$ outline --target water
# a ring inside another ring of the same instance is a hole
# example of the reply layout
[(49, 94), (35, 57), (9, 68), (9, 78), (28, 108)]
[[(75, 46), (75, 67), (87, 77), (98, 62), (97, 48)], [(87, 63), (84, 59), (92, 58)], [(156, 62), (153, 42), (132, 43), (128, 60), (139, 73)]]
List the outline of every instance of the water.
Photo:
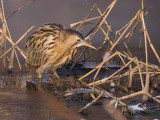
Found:
[[(83, 87), (79, 83), (76, 77), (68, 70), (61, 70), (61, 72), (57, 71), (60, 76), (62, 78), (55, 83), (56, 78), (51, 74), (43, 74), (42, 84), (39, 83), (36, 74), (29, 80), (32, 81), (25, 86), (23, 86), (28, 77), (28, 73), (14, 74), (8, 74), (0, 76), (0, 120), (29, 120), (27, 119), (34, 120), (103, 120), (107, 119), (112, 120), (116, 119), (117, 120), (121, 119), (124, 120), (125, 118), (132, 120), (138, 119), (141, 120), (151, 120), (156, 118), (160, 120), (159, 111), (145, 114), (141, 114), (133, 115), (125, 114), (125, 117), (122, 114), (120, 109), (115, 111), (114, 106), (110, 106), (107, 104), (111, 99), (105, 99), (102, 103), (101, 100), (96, 104), (90, 107), (82, 114), (78, 113), (79, 110), (92, 100), (87, 95), (80, 96), (75, 96), (71, 98), (67, 97), (64, 97), (65, 91), (74, 88)], [(87, 72), (86, 69), (78, 72), (79, 76)], [(105, 71), (102, 71), (98, 78), (106, 76)]]
[[(28, 77), (28, 74), (24, 73), (20, 74), (9, 74), (1, 76), (0, 77), (0, 97), (1, 95), (0, 104), (0, 119), (7, 120), (14, 120), (12, 119), (21, 120), (29, 120), (27, 119), (34, 120), (80, 120), (105, 119), (109, 118), (112, 119), (104, 110), (102, 106), (99, 106), (101, 105), (91, 107), (85, 114), (79, 114), (78, 112), (84, 105), (88, 103), (88, 101), (77, 101), (71, 99), (69, 100), (63, 98), (65, 92), (68, 88), (72, 84), (71, 80), (75, 81), (73, 75), (66, 74), (62, 76), (59, 77), (63, 78), (63, 80), (59, 80), (56, 84), (56, 90), (54, 87), (52, 83), (51, 84), (52, 78), (49, 76), (53, 76), (49, 74), (47, 74), (43, 75), (43, 83), (39, 86), (37, 86), (38, 84), (38, 80), (36, 76), (36, 75), (31, 79), (33, 84), (31, 84), (31, 86), (27, 85), (27, 87), (22, 87), (22, 86)], [(95, 117), (95, 113), (99, 113), (99, 115)], [(70, 85), (66, 86), (67, 82), (71, 83), (70, 84)], [(53, 80), (57, 78), (53, 77)]]

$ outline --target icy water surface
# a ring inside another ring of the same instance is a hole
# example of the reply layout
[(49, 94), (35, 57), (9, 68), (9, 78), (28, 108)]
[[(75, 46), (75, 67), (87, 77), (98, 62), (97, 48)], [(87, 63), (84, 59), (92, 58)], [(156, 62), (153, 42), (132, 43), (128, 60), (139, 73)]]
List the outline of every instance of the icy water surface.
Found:
[(63, 77), (63, 82), (58, 82), (56, 86), (56, 88), (58, 92), (52, 91), (55, 90), (54, 86), (51, 82), (51, 79), (57, 79), (53, 76), (48, 75), (50, 74), (45, 74), (43, 77), (42, 84), (38, 83), (38, 80), (35, 75), (32, 79), (33, 80), (31, 86), (28, 82), (27, 86), (22, 87), (28, 76), (25, 72), (21, 74), (8, 74), (0, 76), (0, 120), (33, 120), (94, 120), (105, 119), (109, 118), (112, 119), (113, 118), (109, 116), (109, 114), (105, 112), (105, 111), (101, 105), (97, 105), (92, 107), (84, 114), (83, 115), (78, 113), (79, 109), (83, 107), (88, 101), (80, 101), (82, 100), (74, 101), (63, 98), (64, 90), (69, 89), (69, 87), (65, 85), (67, 82), (71, 83), (74, 78), (74, 77), (68, 74), (64, 76), (64, 75), (60, 77)]

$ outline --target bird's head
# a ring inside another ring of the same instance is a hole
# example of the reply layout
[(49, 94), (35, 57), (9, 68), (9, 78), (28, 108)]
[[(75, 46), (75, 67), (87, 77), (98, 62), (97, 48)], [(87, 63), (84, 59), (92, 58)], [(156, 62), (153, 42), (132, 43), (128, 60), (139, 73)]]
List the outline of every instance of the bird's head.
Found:
[(85, 46), (89, 47), (93, 49), (97, 49), (85, 40), (84, 39), (83, 35), (77, 31), (70, 29), (66, 29), (65, 33), (66, 31), (65, 36), (65, 40), (66, 44), (75, 48), (82, 47), (80, 46)]

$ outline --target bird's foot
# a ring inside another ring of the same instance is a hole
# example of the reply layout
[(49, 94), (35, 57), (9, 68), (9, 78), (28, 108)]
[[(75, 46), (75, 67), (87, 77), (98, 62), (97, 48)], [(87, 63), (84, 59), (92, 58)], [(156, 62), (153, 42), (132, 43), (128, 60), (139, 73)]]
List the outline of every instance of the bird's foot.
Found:
[(58, 78), (56, 79), (60, 79), (59, 75), (57, 74), (56, 70), (53, 70), (54, 75)]

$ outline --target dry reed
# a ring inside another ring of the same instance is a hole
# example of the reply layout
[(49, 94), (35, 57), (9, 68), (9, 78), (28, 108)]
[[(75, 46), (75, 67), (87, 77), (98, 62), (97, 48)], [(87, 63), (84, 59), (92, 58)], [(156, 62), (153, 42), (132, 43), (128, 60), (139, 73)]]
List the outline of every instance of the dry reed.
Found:
[[(3, 0), (1, 0), (2, 10), (0, 8), (0, 15), (1, 23), (0, 27), (2, 24), (2, 29), (0, 29), (1, 36), (0, 43), (1, 50), (0, 53), (0, 59), (3, 59), (3, 62), (4, 68), (7, 68), (7, 62), (6, 60), (8, 60), (8, 69), (11, 70), (14, 68), (14, 64), (13, 59), (14, 61), (14, 56), (16, 56), (16, 60), (17, 60), (20, 71), (22, 69), (21, 64), (18, 57), (17, 52), (17, 51), (21, 54), (24, 59), (26, 58), (26, 55), (24, 51), (17, 46), (17, 45), (27, 34), (33, 27), (30, 28), (16, 43), (14, 43), (10, 34), (10, 32), (7, 24), (7, 20), (17, 12), (24, 8), (25, 7), (36, 1), (39, 1), (37, 0), (33, 0), (26, 4), (22, 6), (16, 10), (9, 16), (8, 16), (6, 20), (4, 9)], [(12, 47), (10, 47), (7, 51), (6, 48), (6, 44), (8, 44), (8, 42), (11, 43)], [(9, 59), (8, 54), (10, 51), (10, 57)], [(6, 58), (7, 56), (7, 59)]]
[[(148, 58), (148, 43), (160, 64), (160, 58), (152, 43), (148, 32), (144, 17), (150, 12), (144, 10), (143, 0), (141, 1), (142, 7), (129, 22), (120, 29), (114, 34), (112, 30), (111, 26), (106, 19), (110, 13), (117, 1), (118, 0), (113, 0), (111, 4), (106, 8), (104, 12), (101, 11), (95, 3), (89, 13), (83, 20), (75, 23), (70, 24), (70, 27), (77, 27), (77, 31), (85, 29), (85, 25), (90, 23), (94, 23), (91, 29), (86, 33), (85, 38), (86, 40), (89, 39), (91, 43), (97, 33), (101, 32), (105, 35), (102, 45), (97, 48), (97, 50), (92, 52), (85, 60), (86, 60), (97, 52), (104, 47), (108, 41), (110, 48), (106, 56), (103, 61), (92, 70), (87, 73), (78, 79), (81, 83), (90, 88), (94, 90), (98, 90), (102, 91), (96, 99), (93, 93), (92, 97), (94, 100), (79, 111), (80, 112), (84, 111), (102, 97), (103, 94), (105, 93), (113, 99), (112, 104), (116, 103), (116, 107), (119, 102), (122, 105), (126, 105), (123, 100), (141, 95), (146, 95), (142, 99), (145, 101), (150, 97), (158, 103), (160, 102), (157, 98), (152, 96), (149, 92), (149, 79), (151, 74), (160, 74), (160, 68), (156, 67), (149, 63)], [(10, 34), (9, 29), (7, 24), (7, 20), (17, 12), (29, 5), (38, 0), (33, 0), (21, 7), (14, 11), (9, 17), (5, 18), (3, 3), (3, 0), (1, 0), (2, 10), (0, 8), (0, 17), (2, 25), (2, 29), (0, 29), (1, 36), (0, 43), (1, 50), (0, 51), (0, 59), (3, 59), (3, 63), (5, 68), (7, 67), (7, 61), (9, 64), (9, 68), (12, 69), (13, 67), (13, 61), (14, 57), (16, 57), (20, 70), (22, 69), (17, 53), (17, 51), (26, 59), (26, 53), (18, 47), (18, 43), (24, 38), (33, 27), (33, 26), (18, 40), (14, 43)], [(128, 84), (127, 88), (124, 86), (118, 85), (126, 91), (132, 88), (134, 79), (133, 78), (134, 75), (138, 75), (140, 80), (141, 90), (131, 93), (131, 94), (119, 97), (109, 94), (109, 92), (101, 87), (100, 85), (106, 86), (106, 82), (115, 81), (121, 81), (121, 78), (128, 77)], [(128, 45), (132, 38), (139, 23), (142, 23), (143, 34), (145, 45), (145, 50), (146, 62), (139, 61), (137, 57), (133, 56), (129, 49)], [(109, 61), (116, 57), (117, 55), (124, 65), (122, 67), (105, 79), (99, 80), (96, 79), (103, 65)], [(95, 74), (92, 81), (88, 83), (83, 79), (91, 74), (91, 73), (95, 72)], [(79, 57), (75, 60), (73, 66), (76, 64), (79, 59), (83, 56), (86, 49), (84, 49), (81, 53)], [(100, 15), (92, 18), (89, 18), (96, 9)], [(125, 50), (119, 51), (119, 43), (125, 46)], [(8, 42), (13, 46), (7, 50), (5, 45)], [(127, 69), (129, 65), (129, 69), (125, 73), (123, 72), (126, 67)], [(145, 83), (144, 85), (143, 76), (145, 76)], [(107, 26), (107, 29), (104, 29), (103, 26)], [(10, 52), (10, 58), (8, 56)], [(91, 22), (96, 20), (96, 22)], [(128, 39), (128, 41), (124, 40)]]
[[(86, 35), (86, 39), (90, 39), (93, 40), (95, 34), (99, 34), (97, 33), (101, 31), (105, 36), (103, 44), (99, 46), (97, 50), (93, 52), (89, 56), (89, 57), (99, 50), (103, 48), (106, 41), (107, 39), (109, 42), (111, 47), (110, 48), (104, 60), (92, 70), (87, 73), (78, 79), (78, 80), (84, 84), (88, 87), (93, 89), (94, 90), (96, 89), (104, 91), (107, 93), (109, 92), (99, 86), (101, 85), (105, 86), (106, 82), (108, 82), (114, 80), (120, 81), (121, 79), (119, 78), (127, 77), (128, 79), (128, 88), (131, 89), (133, 84), (131, 83), (134, 81), (133, 76), (135, 75), (139, 75), (140, 82), (141, 86), (141, 91), (131, 92), (133, 93), (126, 96), (118, 97), (118, 98), (109, 94), (110, 97), (114, 100), (115, 100), (114, 104), (118, 99), (118, 103), (122, 105), (127, 105), (121, 101), (129, 98), (134, 97), (141, 95), (143, 95), (146, 97), (142, 97), (142, 100), (145, 101), (150, 97), (151, 98), (157, 102), (160, 103), (158, 99), (156, 97), (152, 97), (152, 95), (148, 92), (149, 88), (149, 83), (150, 75), (153, 74), (159, 74), (160, 72), (160, 68), (154, 66), (148, 62), (148, 55), (147, 42), (148, 42), (151, 48), (159, 62), (160, 62), (160, 60), (159, 56), (152, 43), (148, 33), (144, 18), (149, 12), (150, 8), (149, 10), (145, 12), (144, 6), (143, 4), (143, 0), (141, 2), (142, 6), (141, 10), (138, 10), (135, 16), (125, 25), (114, 34), (113, 33), (109, 24), (106, 19), (108, 15), (114, 6), (117, 0), (113, 0), (113, 1), (105, 11), (106, 12), (101, 12), (99, 8), (95, 4), (92, 8), (91, 11), (84, 20), (79, 22), (73, 23), (69, 26), (74, 27), (78, 25), (79, 25), (78, 30), (79, 28), (83, 29), (85, 26), (87, 22), (91, 22), (93, 20), (98, 19), (98, 22), (95, 23), (92, 28)], [(142, 28), (144, 32), (145, 49), (146, 60), (145, 63), (141, 61), (139, 61), (137, 57), (133, 57), (129, 49), (128, 44), (131, 40), (139, 23), (142, 23)], [(100, 80), (96, 80), (97, 76), (99, 73), (103, 65), (116, 56), (118, 56), (124, 65), (118, 70), (111, 75), (104, 79)], [(85, 82), (84, 78), (86, 77), (96, 71), (92, 82), (88, 83)], [(92, 18), (88, 18), (91, 14), (96, 7), (98, 11), (100, 15), (96, 17), (96, 16)], [(121, 52), (115, 49), (120, 47), (117, 47), (117, 46), (122, 43), (126, 49)], [(108, 29), (107, 31), (101, 27), (103, 26), (101, 25), (106, 25)], [(129, 70), (128, 71), (124, 73), (122, 71), (129, 66)], [(126, 92), (128, 90), (124, 86), (120, 85)], [(75, 63), (78, 61), (85, 51), (85, 49), (81, 54), (77, 61)], [(80, 110), (81, 112), (89, 106), (85, 107)], [(128, 43), (124, 42), (128, 37)], [(144, 85), (143, 78), (145, 76), (145, 83)], [(108, 36), (109, 32), (111, 35), (111, 37)], [(113, 50), (116, 50), (116, 52), (113, 52)], [(114, 42), (112, 41), (110, 40), (114, 40)], [(93, 103), (91, 101), (91, 103), (89, 105)]]

